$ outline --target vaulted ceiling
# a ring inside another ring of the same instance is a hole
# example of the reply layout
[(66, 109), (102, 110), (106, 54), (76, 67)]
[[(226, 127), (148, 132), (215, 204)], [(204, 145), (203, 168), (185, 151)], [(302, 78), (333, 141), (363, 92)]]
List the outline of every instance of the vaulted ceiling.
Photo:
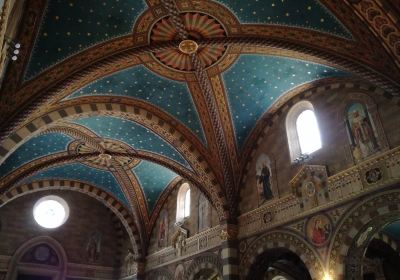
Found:
[[(23, 45), (21, 59), (10, 64), (2, 86), (1, 101), (0, 191), (4, 192), (13, 186), (49, 179), (61, 179), (89, 183), (111, 194), (135, 214), (137, 227), (147, 234), (169, 192), (182, 180), (189, 180), (205, 192), (219, 212), (222, 220), (235, 220), (237, 192), (247, 157), (268, 120), (288, 98), (318, 84), (352, 80), (365, 80), (383, 88), (392, 95), (398, 92), (400, 53), (395, 41), (386, 40), (391, 33), (370, 31), (376, 28), (363, 3), (376, 1), (294, 0), (174, 0), (47, 0), (27, 1), (18, 39)], [(194, 54), (188, 54), (177, 47), (184, 38), (192, 40), (200, 46)]]

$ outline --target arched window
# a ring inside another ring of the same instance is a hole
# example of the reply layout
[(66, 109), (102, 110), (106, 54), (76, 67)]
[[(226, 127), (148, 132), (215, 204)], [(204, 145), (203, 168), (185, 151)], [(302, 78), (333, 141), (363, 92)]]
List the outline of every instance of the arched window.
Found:
[(321, 148), (321, 143), (320, 134), (317, 121), (314, 112), (311, 110), (306, 110), (301, 112), (296, 121), (296, 127), (300, 146), (301, 154), (310, 154)]
[(291, 161), (297, 161), (306, 155), (308, 155), (320, 149), (322, 146), (321, 138), (317, 120), (312, 104), (307, 101), (301, 101), (294, 105), (289, 112), (286, 119), (286, 125)]
[(190, 204), (191, 200), (190, 193), (190, 187), (188, 183), (183, 183), (178, 191), (177, 202), (176, 221), (179, 222), (183, 221), (186, 218), (190, 216)]

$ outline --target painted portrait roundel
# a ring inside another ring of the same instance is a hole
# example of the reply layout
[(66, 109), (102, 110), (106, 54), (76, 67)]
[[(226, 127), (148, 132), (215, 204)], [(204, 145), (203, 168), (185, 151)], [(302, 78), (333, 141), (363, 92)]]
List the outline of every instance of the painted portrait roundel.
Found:
[(319, 214), (310, 218), (307, 222), (306, 227), (306, 234), (307, 238), (314, 246), (318, 247), (322, 247), (326, 245), (329, 241), (331, 237), (332, 231), (332, 223), (330, 219), (327, 215), (323, 214)]

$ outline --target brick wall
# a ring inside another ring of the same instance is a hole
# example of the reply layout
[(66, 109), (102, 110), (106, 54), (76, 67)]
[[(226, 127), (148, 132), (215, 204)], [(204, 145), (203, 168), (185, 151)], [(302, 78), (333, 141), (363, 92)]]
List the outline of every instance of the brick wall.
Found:
[[(113, 215), (108, 209), (95, 199), (79, 193), (66, 191), (52, 191), (51, 193), (47, 192), (40, 192), (27, 195), (10, 202), (0, 209), (0, 218), (2, 225), (0, 232), (0, 255), (12, 256), (21, 245), (34, 237), (46, 235), (51, 237), (58, 241), (63, 247), (66, 253), (69, 263), (84, 264), (89, 264), (95, 266), (116, 266), (120, 259), (121, 245), (118, 246), (118, 232), (112, 219)], [(70, 209), (70, 215), (66, 223), (59, 228), (50, 230), (42, 228), (34, 221), (32, 212), (35, 202), (40, 198), (48, 194), (58, 195), (68, 202)], [(102, 236), (101, 247), (101, 253), (98, 259), (94, 262), (89, 262), (87, 255), (86, 246), (91, 235), (95, 231), (100, 232)]]
[[(201, 193), (199, 189), (191, 185), (191, 199), (190, 216), (185, 222), (183, 226), (185, 228), (189, 231), (189, 237), (194, 235), (194, 234), (198, 233), (198, 206), (199, 198)], [(168, 213), (169, 226), (168, 227), (168, 246), (171, 246), (171, 239), (172, 235), (176, 232), (176, 228), (174, 224), (176, 220), (177, 194), (180, 186), (179, 184), (170, 194), (162, 208), (163, 209), (167, 209)], [(150, 243), (148, 253), (150, 254), (155, 252), (159, 250), (157, 241), (158, 233), (159, 218), (158, 218), (151, 234)], [(218, 215), (215, 209), (211, 206), (211, 227), (219, 225)]]
[[(373, 102), (377, 105), (378, 113), (390, 148), (400, 145), (400, 107), (395, 101), (378, 94), (357, 89), (349, 89), (341, 88), (339, 89), (328, 89), (318, 93), (314, 93), (308, 98), (302, 98), (302, 100), (308, 100), (313, 104), (321, 133), (322, 148), (311, 155), (314, 157), (306, 164), (311, 164), (326, 165), (330, 176), (354, 165), (354, 161), (352, 157), (348, 135), (345, 123), (344, 106), (349, 102), (347, 99), (351, 93), (362, 93), (372, 98)], [(245, 213), (256, 208), (260, 205), (259, 197), (256, 185), (256, 162), (258, 157), (262, 152), (271, 158), (271, 166), (273, 174), (271, 178), (275, 197), (283, 197), (291, 192), (288, 186), (289, 182), (296, 174), (299, 170), (299, 165), (291, 164), (286, 131), (286, 116), (292, 105), (300, 100), (295, 97), (282, 106), (281, 112), (275, 115), (272, 124), (268, 129), (266, 135), (262, 138), (250, 159), (250, 163), (248, 167), (247, 175), (242, 183), (240, 198), (241, 198), (240, 209), (241, 213)]]

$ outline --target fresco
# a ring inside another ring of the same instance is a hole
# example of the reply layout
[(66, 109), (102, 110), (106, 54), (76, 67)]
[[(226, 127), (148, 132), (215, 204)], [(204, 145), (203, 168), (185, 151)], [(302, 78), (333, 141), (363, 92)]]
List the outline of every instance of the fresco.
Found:
[(349, 106), (347, 110), (346, 123), (347, 125), (355, 161), (358, 162), (363, 159), (373, 154), (379, 150), (378, 139), (376, 131), (371, 118), (365, 105), (360, 103), (354, 103)]
[(55, 153), (60, 152), (66, 151), (68, 144), (73, 140), (69, 136), (59, 133), (48, 133), (44, 135), (35, 136), (22, 145), (5, 160), (0, 166), (0, 177), (4, 176), (8, 173), (16, 169), (29, 162), (44, 156)]
[(223, 74), (224, 81), (236, 136), (236, 140), (240, 150), (246, 138), (255, 125), (258, 120), (278, 98), (288, 91), (302, 84), (316, 80), (329, 77), (340, 77), (348, 75), (344, 72), (330, 67), (310, 62), (282, 57), (255, 55), (241, 55), (235, 64)]
[(326, 215), (322, 214), (314, 216), (307, 221), (306, 231), (306, 235), (309, 241), (314, 245), (318, 247), (319, 247), (323, 246), (327, 244), (331, 236), (332, 232), (332, 224), (330, 220)]
[(115, 117), (107, 116), (97, 116), (95, 117), (88, 117), (80, 119), (74, 121), (74, 123), (85, 126), (93, 131), (100, 137), (114, 139), (121, 141), (131, 146), (133, 149), (151, 152), (168, 158), (180, 164), (185, 167), (190, 169), (190, 166), (180, 153), (173, 147), (170, 144), (148, 129), (132, 121)]
[(293, 0), (280, 1), (272, 0), (248, 0), (244, 1), (230, 0), (217, 0), (221, 3), (224, 4), (233, 11), (242, 23), (247, 23), (270, 24), (292, 26), (306, 28), (328, 33), (347, 38), (351, 38), (351, 34), (347, 30), (330, 11), (327, 10), (319, 1), (313, 0), (301, 0), (303, 1)]
[(132, 31), (135, 21), (141, 13), (147, 7), (143, 0), (128, 1), (130, 0), (110, 0), (106, 1), (90, 0), (77, 0), (73, 1), (59, 0), (49, 0), (34, 48), (27, 68), (26, 79), (30, 79), (45, 69), (62, 60), (97, 43), (130, 33)]
[(272, 189), (272, 178), (271, 180), (272, 175), (271, 162), (270, 158), (266, 155), (264, 154), (260, 154), (256, 162), (256, 176), (257, 188), (259, 195), (259, 204), (261, 204), (266, 201), (271, 199), (274, 197)]
[(143, 190), (145, 195), (148, 208), (150, 213), (152, 211), (159, 196), (173, 179), (179, 175), (172, 171), (167, 168), (152, 162), (143, 160), (139, 164), (132, 169), (140, 184)]
[(70, 99), (82, 96), (105, 95), (121, 96), (130, 97), (144, 101), (158, 107), (171, 115), (188, 127), (199, 139), (205, 143), (205, 138), (198, 114), (190, 93), (185, 83), (169, 80), (155, 74), (143, 66), (135, 66), (119, 72), (114, 73), (98, 80), (76, 91), (65, 99)]
[(21, 183), (26, 184), (32, 182), (36, 180), (45, 180), (43, 179), (53, 180), (62, 179), (77, 180), (89, 183), (111, 194), (122, 203), (129, 207), (129, 204), (118, 183), (114, 176), (110, 172), (92, 168), (80, 163), (71, 163), (49, 168), (41, 171), (24, 179)]
[(163, 248), (168, 246), (168, 226), (169, 228), (168, 221), (168, 213), (166, 209), (165, 209), (161, 211), (159, 220), (158, 231), (158, 235), (157, 240), (158, 248)]

